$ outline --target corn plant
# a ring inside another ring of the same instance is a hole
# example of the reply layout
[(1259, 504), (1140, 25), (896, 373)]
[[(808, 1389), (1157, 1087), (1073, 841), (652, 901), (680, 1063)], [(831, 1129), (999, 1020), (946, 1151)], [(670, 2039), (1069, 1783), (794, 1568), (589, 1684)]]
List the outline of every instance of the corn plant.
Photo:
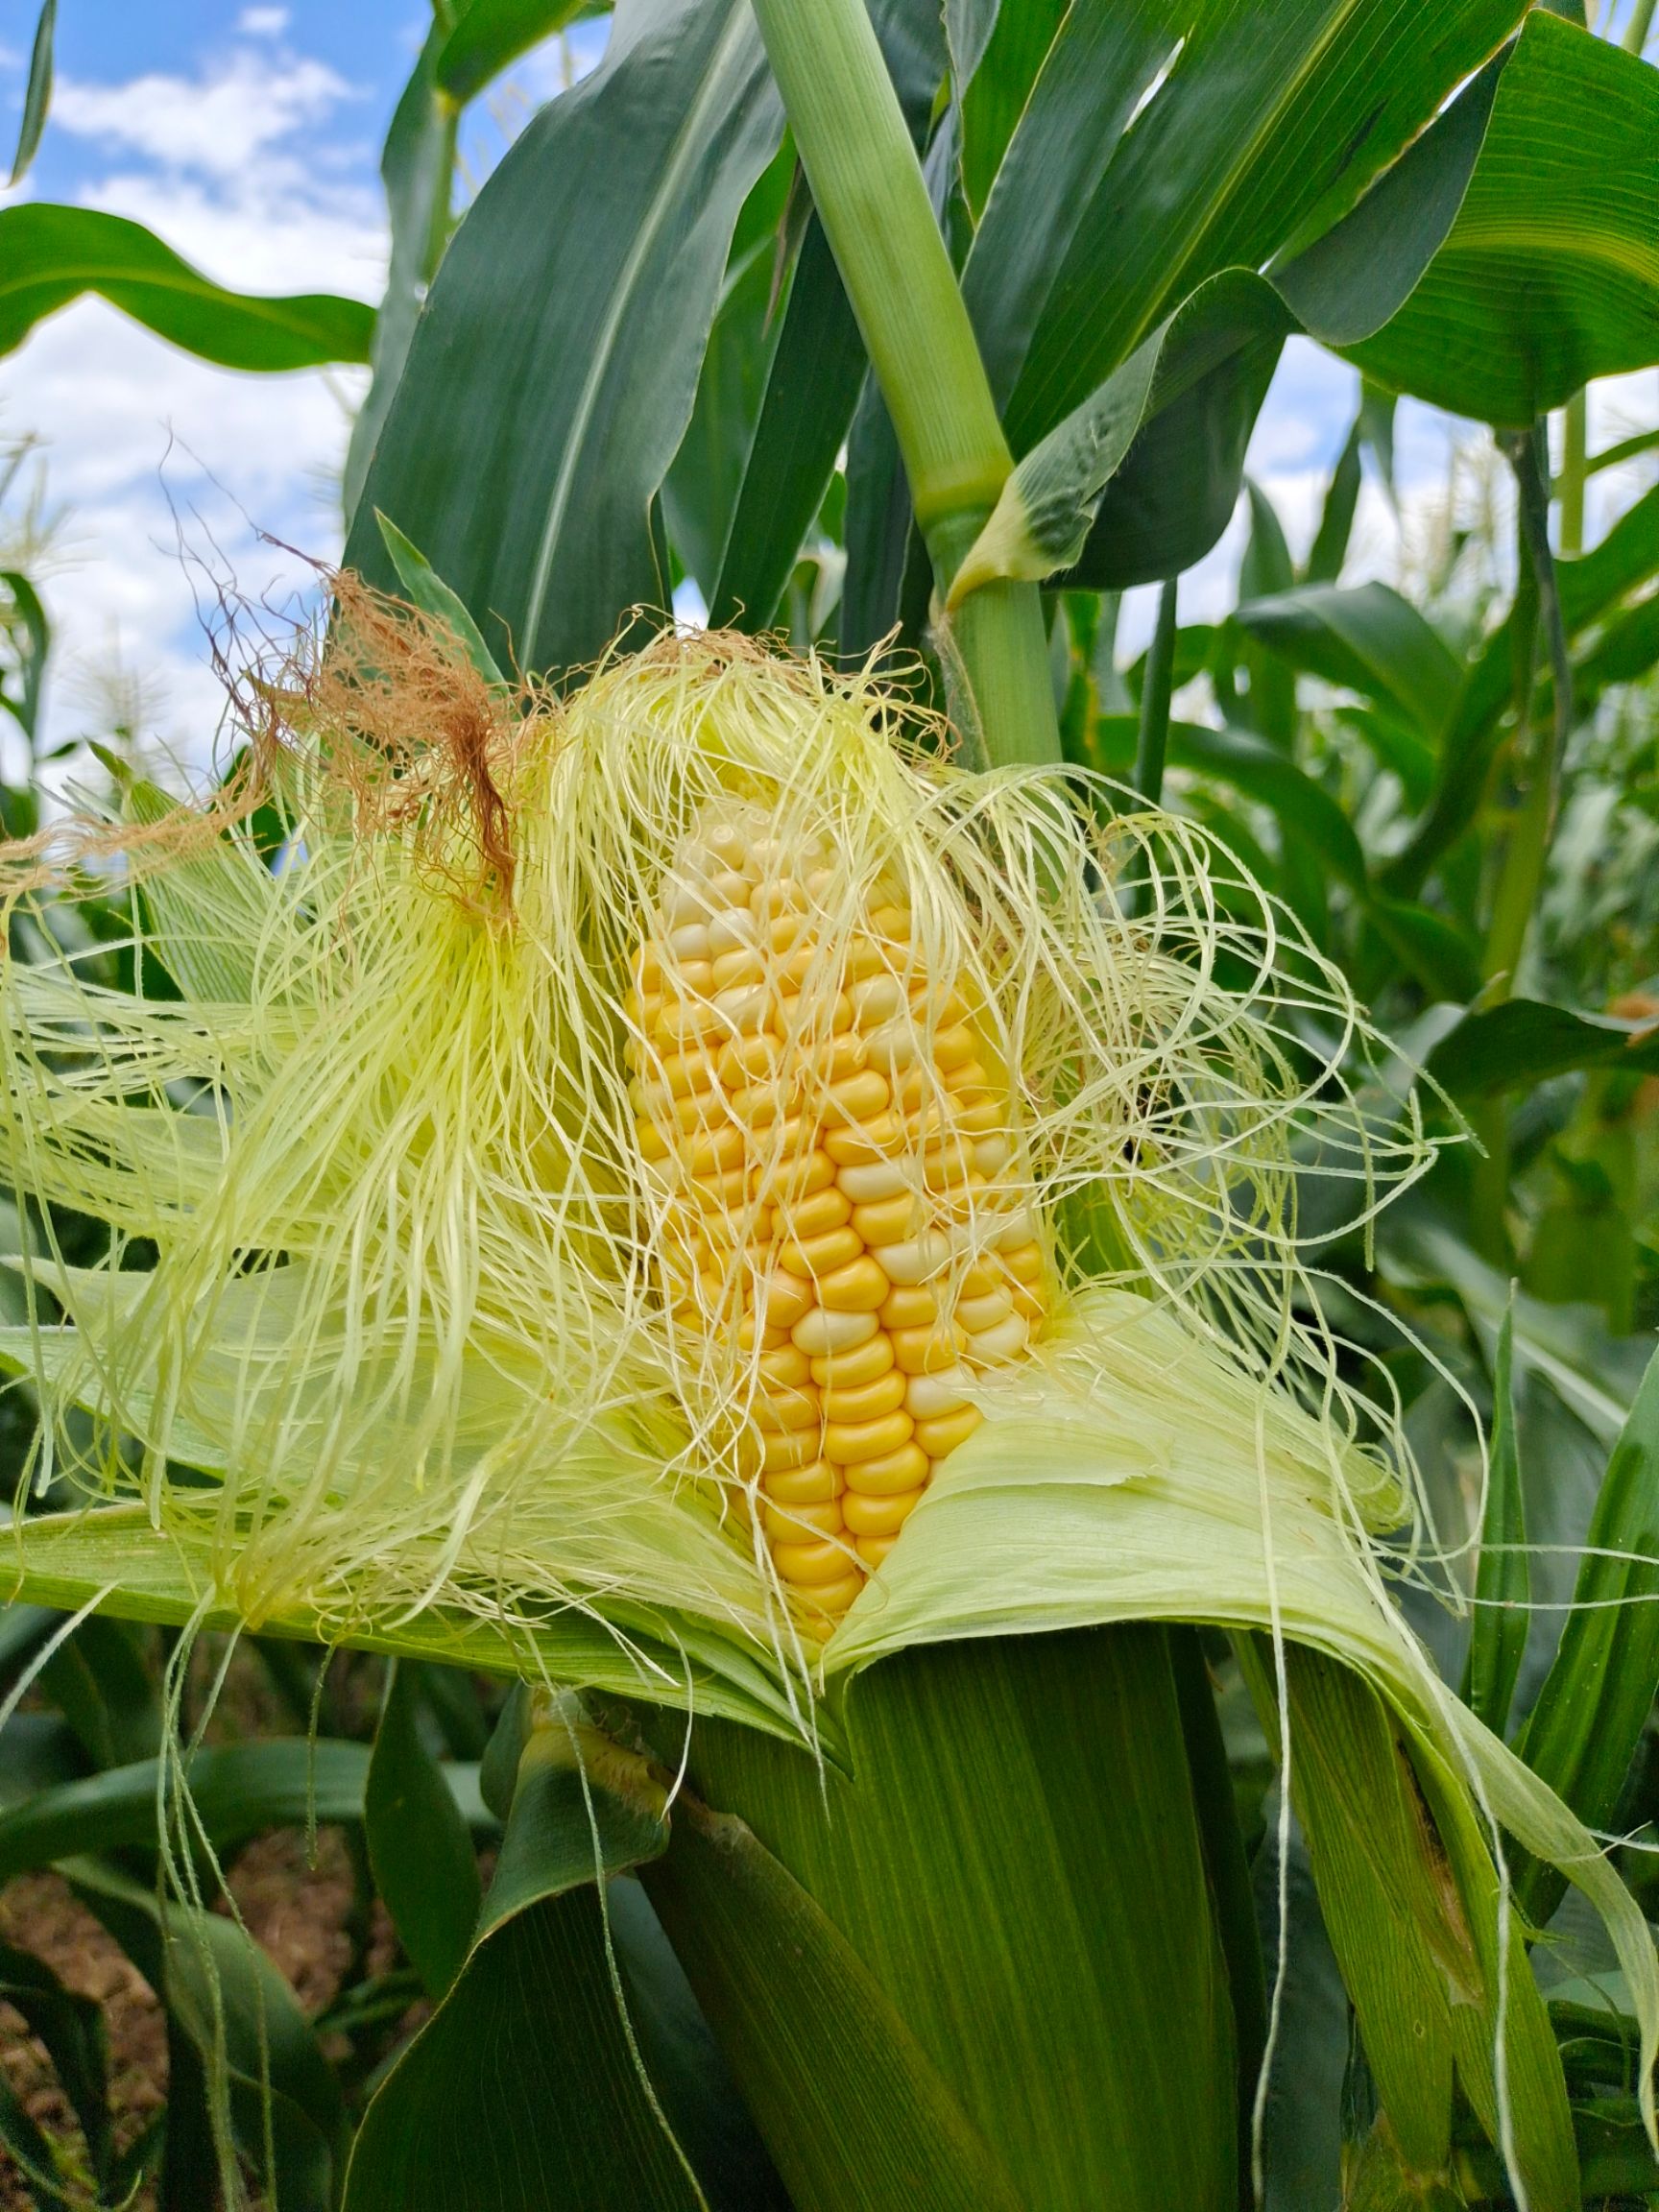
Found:
[[(0, 1980), (75, 2085), (85, 2174), (0, 2108), (37, 2201), (119, 2202), (149, 2163), (168, 2207), (264, 2195), (286, 2206), (1219, 2206), (1245, 2201), (1552, 2207), (1654, 2190), (1659, 1967), (1636, 1890), (1605, 1854), (1659, 1679), (1651, 1609), (1659, 1383), (1579, 1375), (1608, 1456), (1559, 1647), (1528, 1652), (1527, 1386), (1552, 1350), (1544, 1261), (1511, 1307), (1517, 1138), (1502, 1099), (1541, 1073), (1647, 1070), (1643, 1027), (1524, 995), (1576, 710), (1645, 673), (1647, 501), (1589, 555), (1556, 559), (1543, 419), (1596, 376), (1659, 361), (1652, 172), (1659, 93), (1641, 59), (1521, 0), (974, 5), (958, 0), (656, 0), (619, 9), (602, 66), (537, 114), (449, 236), (456, 107), (571, 8), (441, 8), (387, 142), (393, 283), (371, 338), (345, 302), (239, 301), (156, 260), (89, 276), (83, 211), (16, 207), (13, 338), (86, 280), (215, 359), (372, 358), (326, 630), (248, 669), (232, 773), (188, 805), (111, 763), (116, 800), (8, 848), (0, 1121), (19, 1227), (0, 1352), (37, 1407), (12, 1526), (12, 1704), (38, 1680), (63, 1712), (0, 1826), (0, 1870), (58, 1862), (165, 2000), (175, 2092), (164, 2132), (116, 2154), (85, 2016), (19, 1958)], [(1359, 462), (1402, 391), (1493, 425), (1516, 482), (1521, 586), (1502, 629), (1455, 650), (1403, 597), (1338, 586)], [(329, 2021), (353, 2046), (344, 2076), (213, 1891), (222, 1855), (260, 1825), (310, 1815), (350, 1831), (409, 1965), (351, 1978)], [(1205, 639), (1179, 631), (1172, 579), (1214, 545), (1239, 497), (1247, 435), (1293, 330), (1358, 364), (1368, 397), (1301, 576), (1259, 493), (1244, 602)], [(1340, 2165), (1299, 2199), (1283, 2121), (1304, 1943), (1329, 1960), (1347, 2020)], [(190, 1654), (215, 1636), (250, 1638), (298, 1722), (294, 1738), (209, 1743)], [(1492, 1417), (1471, 1575), (1417, 1411), (1440, 1393), (1449, 1451)], [(320, 1648), (392, 1659), (373, 1748), (320, 1721)], [(1570, 1884), (1602, 1926), (1617, 1981), (1549, 1997), (1543, 1937)], [(1324, 678), (1393, 784), (1350, 788), (1356, 746), (1320, 756), (1295, 677)], [(1115, 593), (1163, 583), (1155, 639), (1126, 689), (1110, 649)], [(1452, 1004), (1402, 1059), (1356, 996), (1407, 1022)], [(1215, 719), (1171, 719), (1174, 687), (1205, 671)], [(1436, 1595), (1473, 1622), (1458, 1654), (1429, 1624)], [(392, 2049), (381, 2032), (419, 1988), (431, 2015)], [(1447, 1349), (1432, 1318), (1451, 1285), (1468, 1331)], [(663, 620), (690, 578), (711, 629)], [(1350, 818), (1395, 809), (1380, 859)]]

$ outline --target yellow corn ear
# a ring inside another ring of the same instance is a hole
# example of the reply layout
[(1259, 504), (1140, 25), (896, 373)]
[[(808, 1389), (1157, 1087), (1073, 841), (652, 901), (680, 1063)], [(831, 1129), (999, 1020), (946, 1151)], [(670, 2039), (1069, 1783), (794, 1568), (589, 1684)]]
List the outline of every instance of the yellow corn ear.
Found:
[(810, 1623), (838, 1619), (890, 1551), (939, 1463), (976, 1428), (975, 1377), (1021, 1356), (1045, 1311), (1047, 1267), (1011, 1115), (1009, 1085), (954, 977), (927, 974), (903, 896), (880, 880), (853, 896), (823, 843), (777, 835), (760, 810), (733, 806), (682, 840), (637, 954), (626, 1013), (640, 1180), (657, 1213), (661, 1296), (703, 1373), (725, 1376), (734, 1418), (736, 1474), (750, 1482), (775, 1568)]

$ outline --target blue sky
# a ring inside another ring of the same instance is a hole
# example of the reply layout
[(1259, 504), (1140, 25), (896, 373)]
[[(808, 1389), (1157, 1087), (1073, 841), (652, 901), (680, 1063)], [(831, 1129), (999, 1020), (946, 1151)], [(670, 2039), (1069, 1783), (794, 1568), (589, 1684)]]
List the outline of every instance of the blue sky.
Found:
[[(334, 482), (362, 373), (326, 372), (256, 379), (192, 362), (92, 299), (59, 314), (0, 367), (0, 438), (37, 436), (50, 496), (65, 510), (46, 584), (62, 648), (50, 701), (53, 735), (89, 734), (130, 716), (153, 743), (199, 761), (210, 748), (220, 699), (203, 648), (201, 609), (228, 575), (248, 597), (281, 602), (308, 573), (290, 556), (260, 542), (261, 531), (322, 560), (337, 554), (341, 535)], [(285, 5), (60, 0), (55, 108), (25, 194), (107, 207), (142, 221), (221, 281), (252, 291), (331, 289), (374, 299), (385, 261), (384, 214), (377, 171), (379, 142), (428, 17), (421, 0), (295, 0)], [(1310, 536), (1323, 479), (1345, 435), (1356, 397), (1353, 373), (1308, 345), (1291, 345), (1252, 445), (1252, 469), (1278, 501), (1295, 543)], [(544, 48), (471, 111), (466, 151), (480, 177), (539, 100), (557, 91), (572, 58)], [(1443, 485), (1454, 427), (1417, 408), (1402, 423), (1401, 454), (1409, 513)], [(6, 0), (0, 11), (0, 138), (15, 131), (36, 0)], [(1356, 536), (1353, 575), (1394, 575), (1403, 557), (1400, 528), (1374, 486), (1368, 489)], [(1195, 619), (1225, 605), (1239, 548), (1238, 526), (1182, 587), (1183, 617)], [(1126, 611), (1126, 642), (1133, 644), (1149, 619), (1142, 600)], [(1602, 409), (1613, 436), (1620, 419), (1615, 395)]]

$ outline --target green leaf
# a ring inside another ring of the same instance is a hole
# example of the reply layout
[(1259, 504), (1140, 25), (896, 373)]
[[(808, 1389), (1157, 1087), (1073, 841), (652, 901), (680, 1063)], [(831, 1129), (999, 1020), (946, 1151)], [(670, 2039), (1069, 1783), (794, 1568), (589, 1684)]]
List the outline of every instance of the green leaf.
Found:
[[(1244, 450), (1285, 335), (1299, 327), (1331, 343), (1366, 334), (1383, 324), (1408, 295), (1448, 231), (1475, 162), (1497, 80), (1488, 70), (1423, 135), (1348, 216), (1268, 281), (1238, 268), (1212, 274), (1089, 395), (1024, 453), (951, 587), (953, 604), (984, 582), (1008, 575), (1037, 580), (1076, 564), (1073, 580), (1103, 589), (1173, 573), (1209, 550), (1226, 524), (1240, 481)], [(999, 202), (994, 198), (981, 237), (992, 228)], [(972, 300), (972, 258), (964, 281)]]
[(1500, 1330), (1493, 1377), (1494, 1407), (1485, 1506), (1482, 1518), (1472, 1632), (1463, 1695), (1477, 1716), (1497, 1734), (1503, 1734), (1529, 1628), (1530, 1576), (1512, 1381), (1513, 1310), (1511, 1302)]
[[(369, 1759), (367, 1747), (345, 1742), (272, 1739), (202, 1750), (185, 1768), (192, 1802), (215, 1846), (228, 1846), (268, 1826), (304, 1825), (314, 1807), (317, 1821), (361, 1821)], [(153, 1758), (48, 1789), (0, 1812), (0, 1878), (88, 1852), (155, 1845), (159, 1767)]]
[(683, 1800), (669, 1854), (646, 1877), (649, 1891), (801, 2212), (899, 2212), (921, 2203), (944, 2212), (1007, 2212), (1023, 2202), (880, 1984), (827, 1913), (743, 1821)]
[(29, 169), (39, 145), (50, 102), (53, 80), (53, 59), (57, 8), (57, 0), (43, 0), (34, 37), (17, 143), (9, 181), (12, 186), (16, 186)]
[[(1233, 2037), (1167, 1650), (1160, 1627), (988, 1638), (913, 1648), (849, 1682), (842, 1714), (848, 1771), (823, 1770), (810, 1757), (710, 1722), (693, 1734), (691, 1784), (704, 1803), (738, 1817), (813, 1899), (869, 1972), (1024, 2202), (1092, 2206), (1106, 2174), (1123, 2212), (1227, 2202), (1236, 2154)], [(792, 1996), (779, 1963), (789, 1943), (789, 1892), (766, 1911), (748, 1886), (777, 1883), (741, 1834), (697, 1832), (677, 1816), (674, 1847), (645, 1880), (798, 2202), (831, 2207), (835, 2113), (844, 2125), (858, 2098), (805, 2086), (782, 2062), (792, 2051), (810, 2055), (814, 2003)], [(885, 2152), (872, 2205), (902, 2202), (904, 2144)], [(813, 2099), (794, 2130), (785, 2098)], [(722, 1863), (736, 1893), (718, 1901)]]
[(430, 1996), (441, 1998), (461, 1967), (477, 1919), (481, 1891), (477, 1864), (467, 1822), (440, 1765), (421, 1738), (413, 1671), (394, 1664), (364, 1789), (363, 1815), (368, 1849), (376, 1887), (386, 1905), (405, 1951)]
[[(1612, 1822), (1624, 1778), (1659, 1684), (1659, 1355), (1655, 1355), (1606, 1467), (1558, 1650), (1517, 1745), (1526, 1761), (1594, 1831)], [(1517, 1883), (1521, 1901), (1538, 1926), (1551, 1915), (1565, 1887), (1555, 1871), (1531, 1862)]]
[(33, 742), (36, 731), (45, 670), (50, 648), (50, 623), (38, 594), (29, 578), (17, 570), (0, 571), (0, 585), (4, 585), (12, 599), (15, 623), (11, 624), (12, 648), (19, 654), (21, 688), (15, 699), (0, 693), (0, 702), (12, 712), (25, 735)]
[(1342, 569), (1351, 537), (1361, 483), (1362, 420), (1357, 417), (1331, 478), (1303, 579), (1305, 583), (1335, 585)]
[[(1513, 693), (1514, 610), (1485, 641), (1466, 674), (1460, 697), (1442, 742), (1440, 772), (1431, 805), (1406, 849), (1382, 872), (1390, 890), (1414, 893), (1437, 858), (1459, 837), (1475, 817), (1499, 740), (1501, 720)], [(1639, 498), (1593, 550), (1579, 558), (1557, 561), (1556, 575), (1564, 623), (1572, 640), (1599, 622), (1659, 569), (1659, 487)]]
[(12, 2007), (47, 2051), (60, 2086), (71, 2105), (84, 2140), (95, 2179), (102, 2186), (109, 2176), (113, 2159), (112, 2121), (108, 2101), (108, 2063), (103, 2008), (94, 1999), (67, 1990), (50, 1966), (28, 1951), (0, 1940), (0, 1999)]
[(488, 180), (453, 239), (435, 281), (354, 518), (346, 558), (374, 581), (390, 581), (374, 513), (389, 515), (468, 606), (498, 663), (559, 673), (591, 661), (613, 639), (631, 608), (668, 598), (652, 535), (652, 507), (686, 426), (738, 208), (775, 149), (781, 123), (753, 21), (739, 0), (673, 0), (623, 18), (603, 66), (535, 117)]
[[(339, 2083), (289, 1984), (257, 1944), (228, 1917), (159, 1900), (154, 1890), (87, 1859), (64, 1869), (77, 1895), (107, 1927), (168, 2008), (170, 2057), (186, 2046), (210, 2094), (226, 2098), (237, 2145), (258, 2173), (266, 2168), (267, 2125), (275, 2154), (267, 2176), (273, 2200), (286, 2212), (333, 2212), (345, 2116)], [(213, 2171), (212, 2153), (198, 2142), (185, 2167), (196, 2198), (163, 2192), (163, 2201), (186, 2212), (213, 2200), (199, 2181)], [(168, 2165), (173, 2166), (175, 2145), (168, 2140)], [(169, 2088), (180, 2089), (179, 2069)]]
[(225, 290), (204, 277), (140, 225), (103, 211), (33, 202), (0, 210), (0, 355), (15, 349), (41, 320), (90, 290), (187, 352), (232, 369), (278, 371), (370, 359), (374, 311), (359, 301), (325, 295), (263, 298)]
[(158, 1693), (132, 1629), (119, 1622), (93, 1617), (81, 1623), (46, 1665), (39, 1678), (42, 1688), (67, 1719), (94, 1766), (108, 1767), (155, 1757), (159, 1750), (162, 1725)]
[[(1434, 117), (1462, 79), (1480, 65), (1522, 13), (1516, 0), (1477, 0), (1454, 10), (1419, 9), (1406, 0), (1292, 0), (1270, 11), (1198, 7), (1188, 2), (1133, 11), (1072, 9), (1039, 78), (971, 253), (964, 282), (1016, 454), (1024, 453), (1081, 403), (1206, 280), (1230, 268), (1260, 269), (1319, 239)], [(1438, 213), (1421, 180), (1449, 145), (1446, 120), (1407, 155), (1407, 189), (1374, 207), (1370, 295), (1380, 299), (1429, 257), (1414, 220), (1424, 205)], [(1381, 216), (1385, 206), (1400, 233), (1396, 248)]]
[(670, 2212), (703, 2202), (663, 2123), (620, 2012), (596, 1881), (661, 1852), (667, 1842), (663, 1791), (640, 1761), (615, 1751), (567, 1700), (541, 1708), (520, 1761), (517, 1789), (476, 1940), (457, 1980), (378, 2089), (358, 2133), (347, 2180), (345, 2212), (540, 2212), (552, 2203), (625, 2212), (644, 2203)]
[(1347, 350), (1367, 375), (1450, 410), (1496, 423), (1524, 426), (1594, 378), (1659, 361), (1659, 84), (1652, 68), (1546, 11), (1531, 12), (1502, 81), (1487, 137), (1456, 223), (1408, 303), (1381, 332)]
[(1339, 805), (1316, 781), (1272, 748), (1252, 737), (1187, 723), (1173, 723), (1170, 728), (1169, 756), (1171, 763), (1220, 781), (1272, 811), (1285, 830), (1308, 844), (1338, 878), (1362, 894), (1368, 885), (1364, 854), (1351, 824)]
[(962, 103), (961, 174), (963, 193), (975, 220), (981, 220), (992, 184), (1058, 29), (1068, 14), (1068, 0), (1019, 0), (999, 10), (992, 36)]
[(1622, 1068), (1643, 1072), (1659, 1071), (1659, 1030), (1650, 1022), (1643, 1024), (1516, 998), (1484, 1010), (1468, 1013), (1435, 1046), (1427, 1063), (1428, 1072), (1455, 1098), (1478, 1098), (1530, 1086), (1575, 1070)]
[(433, 71), (435, 85), (457, 107), (465, 106), (507, 67), (541, 41), (559, 33), (578, 18), (606, 12), (608, 0), (469, 0), (453, 13), (453, 25), (440, 45)]
[(1463, 675), (1455, 657), (1425, 617), (1389, 586), (1375, 583), (1350, 589), (1313, 584), (1268, 598), (1245, 599), (1233, 618), (1290, 666), (1391, 705), (1429, 739), (1437, 738), (1455, 704)]
[(437, 575), (424, 556), (386, 516), (376, 511), (375, 519), (383, 542), (397, 571), (398, 580), (414, 606), (454, 634), (477, 672), (491, 685), (501, 685), (505, 682), (478, 629), (459, 596)]
[(386, 287), (376, 320), (372, 357), (373, 379), (352, 425), (342, 488), (344, 513), (353, 514), (371, 458), (400, 377), (423, 297), (447, 240), (459, 110), (435, 84), (435, 63), (446, 40), (446, 11), (438, 10), (396, 109), (382, 149), (381, 169), (391, 228), (391, 247)]

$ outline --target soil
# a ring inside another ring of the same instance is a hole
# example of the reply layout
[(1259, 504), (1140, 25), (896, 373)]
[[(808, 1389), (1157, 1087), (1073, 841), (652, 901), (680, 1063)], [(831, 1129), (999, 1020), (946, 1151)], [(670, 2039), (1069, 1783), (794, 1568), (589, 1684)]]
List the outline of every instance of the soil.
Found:
[[(22, 1874), (0, 1890), (0, 1936), (46, 1960), (69, 1989), (96, 2000), (104, 2010), (109, 2051), (109, 2092), (118, 2152), (133, 2140), (166, 2101), (167, 2063), (163, 2011), (151, 1988), (108, 1934), (56, 1873)], [(287, 1829), (257, 1839), (241, 1851), (229, 1872), (229, 1887), (245, 1924), (289, 1980), (308, 2016), (317, 2016), (336, 1995), (353, 1958), (353, 1885), (350, 1859), (340, 1831), (320, 1831), (315, 1866), (307, 1864), (304, 1836)], [(45, 2052), (12, 2007), (0, 2004), (0, 2074), (27, 2113), (60, 2150), (70, 2175), (85, 2176), (84, 2152), (80, 2131)], [(367, 1934), (365, 1968), (381, 1973), (396, 1961), (397, 1945), (378, 1899)], [(34, 2201), (13, 2160), (0, 2148), (0, 2212), (33, 2212)], [(154, 2212), (154, 2193), (147, 2189), (134, 2200), (132, 2212)]]

